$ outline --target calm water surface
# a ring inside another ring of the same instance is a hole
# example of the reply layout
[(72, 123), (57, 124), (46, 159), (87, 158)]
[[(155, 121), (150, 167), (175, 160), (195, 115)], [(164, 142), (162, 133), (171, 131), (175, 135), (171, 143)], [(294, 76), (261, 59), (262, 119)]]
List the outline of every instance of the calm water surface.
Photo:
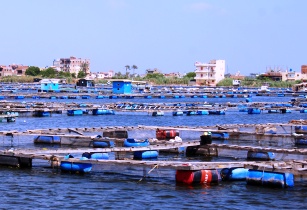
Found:
[[(163, 169), (156, 169), (150, 173), (150, 177), (142, 179), (143, 169), (128, 167), (94, 166), (90, 174), (80, 175), (65, 174), (56, 169), (49, 168), (47, 162), (33, 161), (33, 169), (18, 169), (6, 167), (0, 167), (2, 180), (0, 186), (1, 196), (0, 209), (74, 209), (78, 208), (87, 209), (117, 209), (123, 207), (129, 209), (198, 209), (202, 208), (217, 209), (301, 209), (306, 207), (307, 183), (301, 182), (295, 183), (295, 188), (285, 189), (275, 189), (253, 186), (249, 186), (244, 182), (222, 182), (214, 186), (191, 186), (179, 185), (175, 183), (175, 171)], [(153, 117), (145, 113), (134, 114), (130, 113), (118, 113), (113, 116), (94, 116), (68, 117), (64, 115), (56, 115), (45, 118), (18, 118), (15, 123), (0, 123), (0, 130), (16, 130), (23, 131), (29, 129), (65, 127), (90, 127), (119, 125), (124, 126), (138, 125), (169, 126), (183, 125), (194, 126), (200, 126), (220, 124), (247, 123), (287, 122), (293, 119), (307, 119), (306, 115), (296, 112), (289, 114), (269, 114), (251, 115), (234, 111), (229, 111), (223, 116), (190, 116), (174, 117), (169, 114), (163, 117)], [(291, 98), (258, 98), (254, 97), (253, 101), (269, 99), (273, 101), (282, 100), (287, 101)], [(225, 101), (236, 102), (243, 99), (210, 99), (211, 101), (220, 103)], [(18, 146), (22, 147), (23, 144), (34, 146), (25, 139), (18, 139)], [(201, 101), (193, 99), (186, 99), (183, 101)], [(185, 158), (178, 156), (179, 160)], [(144, 100), (148, 103), (153, 101)], [(209, 101), (208, 98), (202, 101)], [(84, 104), (85, 100), (80, 101)]]

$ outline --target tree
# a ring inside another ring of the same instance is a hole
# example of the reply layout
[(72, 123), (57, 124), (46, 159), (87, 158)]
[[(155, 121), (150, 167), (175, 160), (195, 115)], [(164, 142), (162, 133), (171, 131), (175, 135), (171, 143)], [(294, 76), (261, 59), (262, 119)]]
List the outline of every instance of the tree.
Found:
[(128, 70), (130, 70), (130, 66), (128, 65), (125, 66), (126, 70), (126, 76), (128, 76)]
[(86, 76), (86, 73), (89, 67), (89, 64), (85, 62), (83, 62), (80, 67), (81, 68), (80, 71), (83, 71), (85, 74)]
[(41, 71), (40, 68), (34, 66), (30, 66), (30, 67), (26, 69), (25, 74), (26, 75), (32, 76), (36, 76), (40, 74)]
[(42, 71), (41, 70), (41, 74), (43, 77), (54, 78), (55, 78), (56, 74), (56, 70), (50, 67), (46, 69)]
[(139, 68), (135, 65), (132, 65), (133, 72), (133, 76), (134, 78), (135, 72), (134, 71)]
[(76, 73), (72, 73), (71, 76), (74, 78), (76, 78)]
[(87, 74), (83, 71), (79, 71), (78, 74), (78, 76), (76, 77), (80, 78), (84, 78), (86, 75)]
[(196, 77), (196, 73), (194, 72), (188, 72), (184, 77), (192, 78)]

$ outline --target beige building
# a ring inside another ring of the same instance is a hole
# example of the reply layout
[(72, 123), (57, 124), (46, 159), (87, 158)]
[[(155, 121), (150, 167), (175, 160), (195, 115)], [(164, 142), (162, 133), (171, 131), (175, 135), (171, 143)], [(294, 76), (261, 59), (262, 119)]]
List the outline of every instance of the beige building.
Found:
[(212, 60), (208, 63), (203, 63), (197, 62), (195, 63), (196, 71), (195, 69), (196, 77), (194, 78), (196, 81), (196, 85), (215, 86), (216, 86), (218, 82), (224, 79), (225, 69), (226, 68), (225, 64), (225, 60)]
[(25, 73), (26, 69), (30, 66), (16, 65), (18, 64), (14, 64), (10, 65), (7, 66), (5, 65), (0, 65), (0, 77), (11, 76), (21, 76), (25, 75)]
[(68, 58), (64, 58), (56, 59), (53, 61), (53, 65), (57, 71), (62, 71), (71, 73), (75, 73), (77, 76), (80, 70), (84, 69), (86, 74), (89, 74), (90, 72), (90, 60), (88, 59), (77, 58), (72, 56)]

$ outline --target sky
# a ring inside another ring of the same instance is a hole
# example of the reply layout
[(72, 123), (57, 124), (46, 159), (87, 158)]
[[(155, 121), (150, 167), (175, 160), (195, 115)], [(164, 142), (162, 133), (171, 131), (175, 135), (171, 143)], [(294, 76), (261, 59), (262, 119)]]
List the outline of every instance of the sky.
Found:
[(110, 70), (124, 73), (126, 65), (139, 67), (134, 73), (144, 74), (146, 70), (156, 68), (164, 73), (177, 72), (186, 73), (195, 71), (195, 61), (206, 63), (213, 59), (221, 59), (226, 61), (226, 73), (234, 74), (239, 71), (243, 75), (265, 72), (268, 67), (290, 69), (300, 72), (301, 65), (307, 64), (307, 1), (303, 0), (157, 0), (12, 0), (0, 0), (1, 10), (0, 24), (2, 29), (0, 35), (0, 65), (18, 64), (41, 67), (52, 66), (54, 59), (74, 57), (90, 59), (90, 68), (92, 72), (106, 72)]

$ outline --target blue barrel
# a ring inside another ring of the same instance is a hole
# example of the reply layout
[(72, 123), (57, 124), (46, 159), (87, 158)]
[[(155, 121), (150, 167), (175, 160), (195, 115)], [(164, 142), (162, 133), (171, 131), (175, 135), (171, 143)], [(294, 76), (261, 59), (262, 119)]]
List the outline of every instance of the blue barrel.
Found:
[(158, 157), (158, 151), (153, 151), (149, 150), (151, 151), (135, 151), (134, 154), (134, 159), (154, 159)]
[(34, 143), (52, 144), (61, 144), (61, 140), (60, 136), (54, 136), (44, 135), (40, 135), (42, 136), (38, 136), (34, 138)]
[(109, 154), (107, 153), (98, 153), (100, 152), (94, 153), (96, 152), (90, 153), (86, 152), (82, 154), (82, 157), (85, 157), (89, 159), (99, 159), (97, 160), (102, 159), (109, 159)]
[(151, 99), (153, 97), (150, 95), (146, 96), (143, 97), (146, 99)]
[(197, 113), (197, 115), (209, 115), (209, 111), (207, 110), (198, 110)]
[(247, 155), (247, 159), (250, 160), (274, 160), (275, 158), (275, 154), (273, 152), (269, 152), (255, 151), (248, 151)]
[[(90, 172), (92, 168), (92, 164), (90, 163), (74, 163), (67, 161), (61, 161), (60, 167), (61, 171), (66, 172), (77, 173), (75, 172), (82, 173)], [(79, 160), (85, 160), (88, 158), (83, 157)]]
[(5, 96), (0, 96), (0, 100), (6, 99), (5, 98)]
[(254, 185), (262, 186), (275, 187), (285, 188), (294, 186), (294, 178), (293, 174), (289, 173), (269, 172), (268, 171), (256, 170), (249, 169), (248, 173), (246, 178), (247, 184)]
[(82, 99), (90, 99), (90, 96), (86, 95), (81, 96)]
[(48, 98), (53, 100), (58, 98), (55, 96), (51, 96)]
[(68, 96), (60, 96), (60, 99), (68, 99)]
[(103, 95), (100, 95), (96, 96), (96, 99), (103, 99), (105, 97)]
[(94, 140), (93, 143), (93, 147), (96, 148), (107, 148), (114, 147), (114, 145), (115, 145), (113, 141), (104, 141)]
[(248, 108), (248, 114), (260, 114), (261, 112), (261, 110), (257, 108)]
[(164, 99), (166, 97), (163, 95), (161, 95), (157, 98)]
[(173, 98), (177, 98), (175, 99), (179, 98), (179, 95), (174, 95)]
[(83, 110), (67, 110), (67, 114), (68, 116), (72, 116), (83, 115)]
[(248, 169), (243, 168), (239, 167), (235, 167), (231, 168), (223, 168), (220, 173), (221, 177), (223, 181), (239, 181), (246, 180), (247, 174), (248, 173)]
[(24, 99), (25, 97), (21, 95), (19, 96), (15, 96), (15, 99)]
[[(185, 98), (185, 96), (184, 95), (180, 95), (179, 98)], [(176, 97), (175, 96), (175, 98), (176, 98)]]
[(111, 95), (110, 97), (109, 95), (109, 99), (115, 99), (119, 98), (115, 95)]

